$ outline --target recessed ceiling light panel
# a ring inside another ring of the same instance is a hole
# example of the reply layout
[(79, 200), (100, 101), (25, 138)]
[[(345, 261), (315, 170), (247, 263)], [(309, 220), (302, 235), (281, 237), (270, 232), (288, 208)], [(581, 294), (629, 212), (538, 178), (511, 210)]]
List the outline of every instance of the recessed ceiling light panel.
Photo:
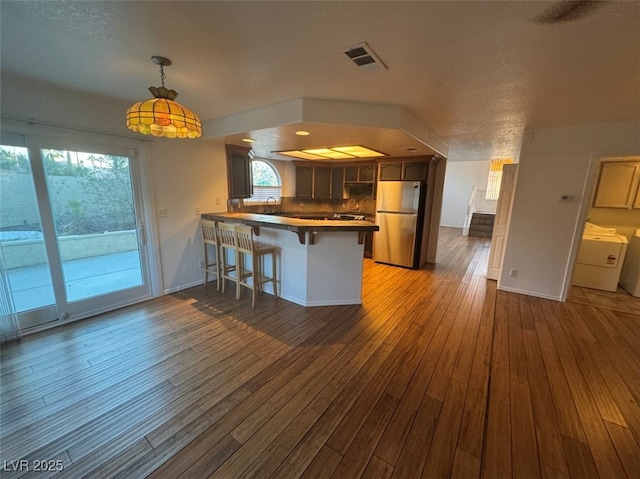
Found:
[(317, 160), (322, 160), (326, 158), (308, 153), (298, 150), (292, 150), (288, 151), (276, 151), (272, 152), (277, 154), (291, 157), (300, 159)]
[(319, 156), (330, 159), (341, 159), (354, 158), (354, 156), (332, 149), (326, 148), (319, 148), (317, 149), (306, 149), (301, 151), (306, 153)]
[(309, 136), (310, 134), (310, 132), (304, 130), (300, 130), (295, 132), (295, 134), (299, 136)]
[(354, 146), (333, 147), (330, 149), (337, 151), (345, 153), (359, 158), (368, 157), (377, 157), (386, 156), (385, 154), (380, 152), (363, 146), (357, 145), (353, 145)]
[(338, 159), (355, 159), (362, 158), (383, 157), (387, 154), (359, 145), (349, 145), (347, 146), (325, 148), (319, 148), (299, 150), (275, 151), (271, 153), (275, 153), (301, 159), (308, 159), (312, 160), (321, 159), (325, 160), (329, 159), (333, 160)]

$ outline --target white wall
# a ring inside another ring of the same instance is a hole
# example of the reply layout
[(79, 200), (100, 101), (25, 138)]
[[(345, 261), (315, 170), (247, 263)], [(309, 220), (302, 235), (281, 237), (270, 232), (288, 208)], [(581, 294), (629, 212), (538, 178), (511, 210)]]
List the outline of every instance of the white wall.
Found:
[[(577, 250), (588, 208), (593, 178), (591, 167), (599, 157), (637, 155), (640, 151), (640, 122), (628, 123), (592, 125), (534, 130), (525, 137), (520, 155), (518, 177), (502, 272), (498, 285), (501, 289), (554, 299), (563, 300), (568, 290), (573, 268), (573, 259)], [(561, 203), (558, 198), (564, 194), (573, 196), (573, 203)], [(517, 276), (511, 278), (508, 274), (510, 269), (518, 269)]]
[(2, 70), (1, 93), (1, 106), (0, 113), (4, 119), (21, 120), (30, 120), (84, 131), (105, 132), (136, 138), (134, 134), (127, 129), (125, 123), (125, 113), (129, 105), (118, 99), (102, 96), (92, 95), (60, 88), (49, 83), (41, 82), (16, 76)]
[(195, 212), (197, 207), (202, 212), (217, 212), (226, 211), (227, 190), (225, 145), (206, 140), (193, 140), (159, 139), (150, 145), (150, 175), (155, 201), (155, 210), (166, 209), (169, 215), (164, 218), (157, 218), (157, 224), (164, 291), (175, 291), (193, 285), (201, 283), (203, 279), (203, 270), (199, 268), (199, 262), (202, 258), (202, 242), (198, 227), (200, 217)]
[(484, 161), (448, 161), (444, 185), (441, 225), (446, 226), (463, 228), (467, 209), (474, 184), (478, 188), (483, 190), (483, 194), (476, 208), (481, 211), (495, 211), (497, 201), (484, 201), (484, 192), (486, 188), (491, 160)]
[[(202, 257), (202, 244), (198, 229), (198, 218), (194, 208), (199, 207), (202, 212), (213, 211), (226, 211), (227, 193), (225, 146), (211, 140), (167, 139), (154, 139), (130, 132), (125, 125), (125, 112), (129, 105), (118, 100), (65, 90), (48, 84), (14, 77), (3, 72), (1, 88), (1, 113), (3, 119), (16, 120), (33, 120), (39, 123), (55, 125), (79, 130), (106, 133), (153, 141), (145, 143), (148, 156), (145, 161), (147, 178), (149, 207), (156, 211), (160, 208), (166, 208), (169, 215), (165, 218), (156, 218), (157, 243), (156, 247), (161, 263), (161, 277), (160, 290), (165, 291), (175, 291), (203, 281), (203, 272), (199, 267), (199, 262)], [(216, 204), (216, 197), (220, 197), (220, 204)]]

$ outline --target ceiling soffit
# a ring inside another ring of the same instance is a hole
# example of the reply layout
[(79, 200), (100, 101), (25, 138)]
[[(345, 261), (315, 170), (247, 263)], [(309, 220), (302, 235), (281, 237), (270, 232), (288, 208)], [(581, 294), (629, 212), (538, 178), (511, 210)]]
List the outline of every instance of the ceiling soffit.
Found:
[[(352, 144), (360, 144), (374, 148), (380, 148), (388, 154), (397, 155), (400, 145), (407, 145), (425, 152), (425, 154), (436, 154), (447, 158), (449, 151), (448, 145), (413, 115), (401, 107), (351, 102), (300, 98), (218, 119), (208, 121), (203, 124), (204, 138), (209, 138), (223, 140), (227, 143), (242, 144), (242, 138), (248, 136), (257, 140), (252, 146), (259, 156), (274, 157), (269, 153), (282, 150), (300, 148), (299, 139), (290, 134), (297, 129), (314, 128), (342, 132), (345, 142)], [(314, 134), (308, 141), (325, 141), (322, 136)], [(333, 145), (309, 143), (301, 146), (339, 146)], [(371, 141), (376, 141), (376, 145), (370, 145)]]

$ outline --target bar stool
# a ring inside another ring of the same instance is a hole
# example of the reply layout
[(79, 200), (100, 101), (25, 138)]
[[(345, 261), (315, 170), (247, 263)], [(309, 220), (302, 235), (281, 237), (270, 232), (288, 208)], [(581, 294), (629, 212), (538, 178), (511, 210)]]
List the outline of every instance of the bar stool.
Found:
[[(237, 245), (238, 257), (237, 261), (238, 269), (237, 268), (238, 285), (236, 298), (240, 300), (240, 286), (246, 287), (252, 290), (252, 308), (255, 308), (256, 291), (263, 291), (263, 284), (269, 282), (273, 284), (274, 297), (278, 298), (277, 291), (276, 264), (276, 254), (277, 247), (254, 241), (252, 227), (244, 225), (236, 224), (235, 227), (237, 239)], [(264, 257), (270, 253), (272, 260), (272, 275), (269, 277), (264, 274)], [(246, 269), (248, 258), (251, 265), (251, 270)], [(251, 282), (247, 281), (251, 278)]]
[[(236, 283), (236, 298), (239, 298), (239, 286), (238, 281), (237, 266), (239, 262), (239, 258), (237, 246), (237, 238), (234, 224), (220, 222), (218, 225), (219, 236), (220, 256), (220, 269), (222, 281), (222, 292), (224, 293), (225, 289), (226, 279), (230, 280)], [(233, 264), (228, 263), (231, 255), (235, 259)]]
[[(220, 291), (221, 267), (220, 256), (220, 252), (218, 243), (217, 226), (215, 221), (201, 219), (200, 224), (202, 232), (204, 247), (204, 285), (207, 286), (209, 274), (211, 273), (216, 275), (217, 291)], [(213, 261), (210, 259), (209, 248), (207, 245), (212, 245), (215, 253)]]

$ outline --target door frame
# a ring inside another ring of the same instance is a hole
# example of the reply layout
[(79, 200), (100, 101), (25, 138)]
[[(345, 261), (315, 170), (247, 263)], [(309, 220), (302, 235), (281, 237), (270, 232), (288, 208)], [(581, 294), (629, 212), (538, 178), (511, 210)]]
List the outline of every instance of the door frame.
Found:
[[(506, 245), (508, 240), (508, 234), (515, 191), (517, 185), (518, 167), (518, 163), (503, 164), (503, 170), (497, 203), (495, 217), (495, 222), (490, 243), (490, 250), (488, 260), (486, 278), (492, 280), (496, 280), (499, 288), (502, 274), (504, 254)], [(504, 196), (508, 191), (508, 197)]]
[(604, 162), (617, 161), (628, 161), (633, 158), (637, 158), (639, 154), (622, 154), (613, 156), (609, 154), (602, 156), (596, 153), (591, 153), (588, 167), (581, 195), (581, 201), (574, 229), (572, 245), (564, 278), (563, 285), (560, 296), (560, 301), (565, 302), (570, 292), (573, 275), (584, 232), (585, 227), (596, 193), (601, 164)]
[[(17, 121), (0, 120), (0, 126), (3, 134), (23, 136), (30, 157), (35, 154), (35, 161), (31, 160), (32, 173), (42, 228), (50, 228), (55, 232), (48, 195), (44, 165), (40, 157), (40, 148), (82, 151), (123, 156), (128, 157), (132, 179), (135, 211), (139, 242), (142, 273), (147, 282), (141, 294), (130, 297), (124, 293), (115, 301), (99, 296), (71, 303), (66, 303), (64, 291), (54, 284), (55, 308), (57, 319), (34, 326), (23, 329), (22, 334), (30, 334), (150, 299), (159, 296), (161, 288), (160, 281), (161, 275), (160, 256), (157, 238), (157, 225), (154, 210), (154, 201), (149, 176), (148, 141), (113, 135)], [(57, 237), (44, 242), (52, 274), (59, 274), (63, 271), (59, 254)], [(88, 308), (78, 308), (74, 307), (88, 301), (93, 301)], [(29, 312), (21, 313), (28, 318)], [(110, 293), (112, 300), (115, 293)]]

